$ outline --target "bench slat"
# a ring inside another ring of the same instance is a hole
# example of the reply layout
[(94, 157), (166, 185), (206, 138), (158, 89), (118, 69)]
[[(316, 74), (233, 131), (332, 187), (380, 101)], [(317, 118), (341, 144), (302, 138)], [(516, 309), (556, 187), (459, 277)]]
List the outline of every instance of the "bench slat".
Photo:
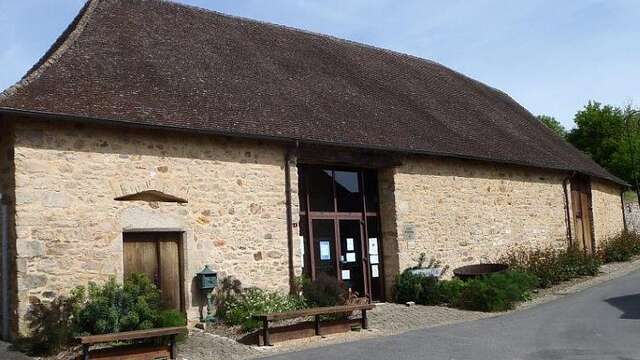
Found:
[(257, 314), (253, 316), (255, 319), (271, 321), (318, 315), (324, 315), (340, 313), (361, 310), (370, 310), (375, 308), (375, 304), (362, 304), (360, 305), (337, 306), (331, 307), (323, 307), (299, 310), (287, 312), (275, 313), (269, 313)]
[(132, 340), (139, 339), (157, 337), (171, 335), (176, 335), (182, 333), (186, 333), (187, 331), (186, 327), (167, 327), (169, 328), (164, 328), (132, 331), (88, 336), (77, 337), (82, 344), (88, 345), (102, 343), (118, 341)]

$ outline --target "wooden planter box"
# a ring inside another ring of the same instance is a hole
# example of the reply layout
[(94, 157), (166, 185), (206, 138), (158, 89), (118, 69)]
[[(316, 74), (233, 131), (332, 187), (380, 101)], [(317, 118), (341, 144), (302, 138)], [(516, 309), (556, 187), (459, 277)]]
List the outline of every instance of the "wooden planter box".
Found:
[[(270, 335), (270, 342), (275, 343), (316, 336), (315, 321), (304, 321), (296, 324), (269, 328)], [(327, 335), (351, 331), (355, 327), (361, 328), (361, 319), (340, 319), (338, 320), (331, 320), (323, 321), (321, 331), (319, 335)], [(240, 340), (242, 343), (251, 344), (257, 344), (260, 346), (265, 346), (263, 332), (259, 330)]]
[[(170, 346), (166, 345), (162, 346), (138, 345), (127, 345), (123, 346), (119, 346), (115, 347), (91, 350), (89, 353), (89, 359), (114, 360), (118, 359), (137, 360), (166, 360), (171, 359), (171, 351)], [(76, 359), (83, 359), (82, 355)]]

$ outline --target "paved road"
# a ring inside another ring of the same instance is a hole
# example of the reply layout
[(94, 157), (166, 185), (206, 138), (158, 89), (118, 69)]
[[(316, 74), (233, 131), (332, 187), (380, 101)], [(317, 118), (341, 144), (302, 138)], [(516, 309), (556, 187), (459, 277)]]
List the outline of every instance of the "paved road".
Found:
[(640, 359), (640, 270), (625, 276), (573, 295), (526, 310), (498, 317), (453, 325), (414, 331), (395, 336), (378, 338), (330, 346), (277, 356), (271, 359), (337, 359), (341, 360), (360, 359), (441, 359), (454, 360), (471, 359), (477, 360), (516, 359), (528, 360), (547, 359), (551, 360), (578, 359), (614, 359), (619, 360)]

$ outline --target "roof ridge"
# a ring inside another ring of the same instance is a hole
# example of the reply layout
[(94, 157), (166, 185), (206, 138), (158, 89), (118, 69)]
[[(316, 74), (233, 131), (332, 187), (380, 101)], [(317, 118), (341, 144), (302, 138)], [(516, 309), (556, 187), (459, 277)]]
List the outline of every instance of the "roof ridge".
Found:
[(27, 85), (31, 82), (36, 79), (50, 66), (57, 61), (78, 37), (81, 34), (98, 4), (101, 0), (87, 0), (79, 12), (73, 20), (45, 53), (27, 72), (20, 80), (0, 93), (0, 99), (8, 97), (12, 95), (19, 89)]

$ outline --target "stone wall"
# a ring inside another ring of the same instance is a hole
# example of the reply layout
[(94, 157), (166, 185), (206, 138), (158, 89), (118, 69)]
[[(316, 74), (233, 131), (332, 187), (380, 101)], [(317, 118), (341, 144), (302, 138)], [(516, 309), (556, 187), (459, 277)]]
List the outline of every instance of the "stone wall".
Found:
[(399, 168), (381, 171), (380, 182), (381, 195), (387, 289), (392, 285), (393, 277), (399, 271), (415, 264), (421, 253), (439, 260), (452, 268), (467, 264), (496, 260), (503, 252), (514, 246), (540, 247), (549, 246), (566, 246), (567, 235), (564, 194), (562, 183), (565, 174), (519, 167), (451, 159), (407, 157)]
[(631, 231), (640, 232), (640, 208), (637, 201), (632, 201), (630, 202), (625, 202), (624, 206), (624, 210), (625, 220), (627, 227), (627, 229)]
[(607, 238), (615, 235), (624, 230), (624, 223), (621, 194), (622, 189), (619, 185), (594, 179), (591, 182), (592, 204), (594, 223), (594, 230), (596, 246), (601, 242)]
[(380, 217), (380, 223), (382, 246), (385, 295), (390, 300), (393, 293), (393, 286), (396, 276), (399, 272), (400, 266), (398, 255), (400, 250), (398, 240), (398, 223), (396, 215), (396, 189), (395, 180), (397, 169), (396, 167), (382, 169), (378, 171), (378, 178)]
[[(24, 315), (30, 296), (48, 299), (89, 281), (103, 281), (114, 275), (121, 280), (123, 272), (123, 229), (178, 228), (185, 232), (183, 247), (186, 297), (189, 319), (197, 320), (200, 300), (192, 277), (208, 263), (223, 274), (234, 275), (246, 285), (288, 291), (289, 276), (285, 202), (284, 146), (265, 142), (138, 130), (112, 129), (81, 125), (68, 125), (30, 122), (17, 122), (15, 155), (16, 177), (16, 217), (19, 296), (19, 313)], [(157, 190), (189, 200), (186, 204), (134, 201), (115, 201), (114, 198), (145, 190)], [(294, 219), (298, 211), (297, 180), (296, 167), (292, 165), (292, 196)], [(295, 269), (300, 270), (300, 250), (293, 250)]]

